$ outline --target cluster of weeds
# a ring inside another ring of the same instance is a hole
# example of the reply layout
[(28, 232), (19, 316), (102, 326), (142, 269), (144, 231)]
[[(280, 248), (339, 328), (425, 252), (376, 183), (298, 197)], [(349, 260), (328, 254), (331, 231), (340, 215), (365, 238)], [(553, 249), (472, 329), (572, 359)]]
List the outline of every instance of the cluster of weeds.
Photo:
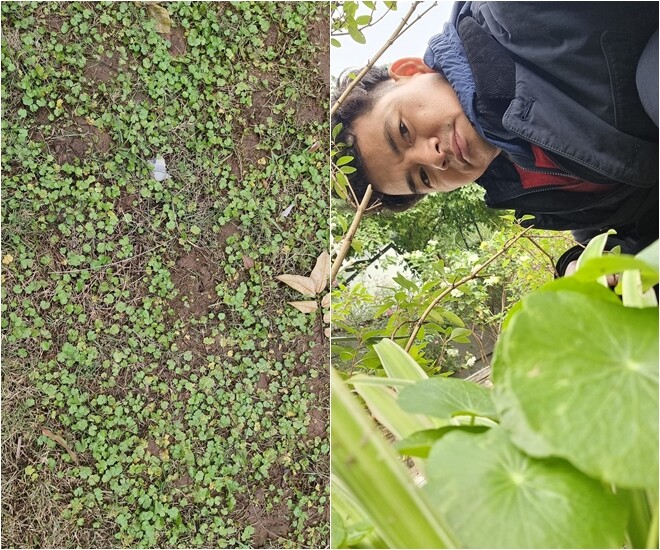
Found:
[[(167, 31), (147, 3), (2, 3), (2, 265), (3, 397), (2, 452), (2, 545), (24, 547), (145, 547), (322, 547), (328, 545), (328, 402), (327, 345), (320, 316), (306, 316), (285, 304), (296, 294), (274, 278), (281, 273), (309, 273), (320, 251), (327, 248), (328, 169), (323, 144), (327, 133), (327, 8), (323, 3), (165, 3)], [(155, 178), (150, 160), (164, 158), (169, 177)]]

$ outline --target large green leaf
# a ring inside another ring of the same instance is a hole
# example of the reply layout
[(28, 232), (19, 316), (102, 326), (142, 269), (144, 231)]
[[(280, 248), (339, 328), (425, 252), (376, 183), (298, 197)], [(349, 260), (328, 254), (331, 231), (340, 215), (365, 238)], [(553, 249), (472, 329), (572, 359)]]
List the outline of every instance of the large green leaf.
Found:
[(511, 430), (513, 441), (532, 456), (554, 455), (566, 458), (587, 474), (626, 488), (652, 488), (658, 485), (658, 308), (629, 308), (577, 292), (537, 292), (525, 300), (498, 342), (493, 362), (493, 379), (498, 389), (493, 396), (504, 426)]
[(454, 378), (437, 377), (420, 381), (410, 386), (404, 387), (399, 393), (398, 402), (402, 409), (410, 413), (417, 413), (444, 419), (450, 419), (455, 416), (481, 416), (496, 419), (497, 413), (493, 404), (489, 390), (472, 382)]
[(617, 548), (623, 546), (628, 503), (623, 497), (614, 495), (602, 484), (586, 476), (562, 459), (533, 459), (520, 452), (509, 440), (505, 431), (498, 427), (478, 435), (456, 432), (448, 433), (434, 445), (429, 456), (428, 467), (429, 482), (425, 485), (425, 490), (439, 510), (447, 519), (468, 548)]

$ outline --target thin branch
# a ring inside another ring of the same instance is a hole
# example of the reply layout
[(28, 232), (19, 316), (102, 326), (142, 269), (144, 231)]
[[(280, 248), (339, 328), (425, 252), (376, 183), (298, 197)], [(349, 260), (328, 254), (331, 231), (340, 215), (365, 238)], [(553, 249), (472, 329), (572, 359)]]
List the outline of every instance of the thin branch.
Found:
[[(391, 8), (387, 8), (384, 14), (374, 21), (370, 22), (370, 23), (358, 28), (358, 30), (362, 31), (367, 28), (374, 26), (383, 19), (386, 15), (392, 11)], [(342, 36), (346, 36), (351, 34), (348, 32), (337, 32), (331, 35), (331, 37)], [(372, 17), (376, 8), (372, 9), (371, 14)]]
[(418, 333), (429, 314), (437, 305), (445, 297), (453, 290), (461, 286), (467, 282), (477, 277), (479, 273), (503, 254), (528, 232), (533, 228), (529, 227), (505, 243), (502, 249), (488, 259), (482, 264), (476, 265), (469, 274), (455, 282), (432, 301), (423, 313), (415, 325), (411, 335), (405, 348), (405, 351), (409, 351)]
[(363, 215), (371, 198), (372, 192), (371, 185), (368, 185), (363, 198), (356, 212), (355, 216), (349, 229), (342, 241), (341, 247), (333, 264), (330, 279), (330, 284), (331, 286), (350, 247)]
[(383, 54), (394, 42), (402, 33), (402, 30), (405, 26), (407, 22), (413, 14), (420, 2), (414, 2), (409, 10), (404, 17), (399, 25), (386, 42), (369, 62), (360, 72), (354, 80), (347, 87), (340, 97), (336, 100), (331, 109), (330, 115), (332, 116), (345, 99), (361, 79)]
[(423, 12), (405, 28), (400, 32), (398, 36), (396, 36), (395, 40), (397, 39), (401, 36), (408, 30), (427, 13), (432, 9), (436, 7), (438, 2), (434, 2), (432, 5)]
[(555, 265), (555, 261), (552, 256), (539, 245), (530, 235), (526, 235), (526, 239), (530, 242), (540, 251), (547, 257), (549, 261), (553, 271), (554, 273)]

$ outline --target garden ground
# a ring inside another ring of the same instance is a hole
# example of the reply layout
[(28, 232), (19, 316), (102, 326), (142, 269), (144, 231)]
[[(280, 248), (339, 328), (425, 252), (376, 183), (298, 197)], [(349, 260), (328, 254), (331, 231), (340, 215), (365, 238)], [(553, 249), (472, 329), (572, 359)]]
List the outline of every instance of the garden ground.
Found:
[[(320, 315), (300, 313), (286, 304), (298, 296), (274, 277), (283, 273), (307, 275), (327, 244), (328, 175), (326, 157), (328, 76), (328, 12), (324, 3), (2, 3), (2, 224), (2, 419), (2, 547), (324, 547), (328, 545), (328, 348)], [(163, 158), (169, 178), (154, 171), (149, 161)]]

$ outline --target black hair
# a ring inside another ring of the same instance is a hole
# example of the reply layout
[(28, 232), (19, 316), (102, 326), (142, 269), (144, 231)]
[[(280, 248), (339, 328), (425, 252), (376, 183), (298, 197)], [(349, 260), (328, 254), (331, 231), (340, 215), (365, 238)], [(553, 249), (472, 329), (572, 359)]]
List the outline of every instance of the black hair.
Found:
[[(340, 130), (333, 138), (334, 145), (341, 150), (341, 156), (354, 156), (351, 165), (357, 170), (346, 176), (359, 204), (363, 199), (367, 186), (374, 183), (368, 180), (357, 140), (352, 127), (355, 120), (372, 109), (376, 99), (387, 89), (387, 84), (391, 79), (386, 66), (375, 66), (369, 69), (338, 107), (332, 117), (331, 126), (333, 130), (338, 124), (342, 125)], [(390, 195), (374, 190), (368, 206), (380, 205), (372, 210), (386, 209), (391, 211), (400, 212), (412, 207), (426, 195), (421, 194), (399, 195)], [(354, 79), (350, 74), (345, 74), (339, 77), (338, 85), (333, 94), (332, 103), (334, 104)]]

